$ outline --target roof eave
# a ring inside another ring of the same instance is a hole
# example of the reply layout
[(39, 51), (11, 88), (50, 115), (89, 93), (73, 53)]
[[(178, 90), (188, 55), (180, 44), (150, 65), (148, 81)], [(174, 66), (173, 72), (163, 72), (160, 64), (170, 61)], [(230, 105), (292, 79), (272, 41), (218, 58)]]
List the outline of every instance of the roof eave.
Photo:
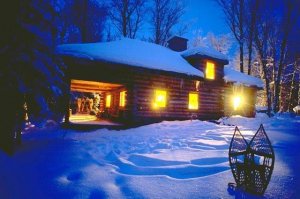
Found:
[(248, 87), (254, 88), (258, 90), (263, 90), (264, 89), (263, 86), (251, 85), (248, 84), (235, 81), (231, 81), (233, 80), (229, 81), (224, 79), (225, 82), (231, 84), (237, 84), (242, 85)]
[(229, 61), (226, 59), (221, 59), (211, 56), (205, 55), (196, 54), (187, 56), (181, 55), (186, 59), (191, 59), (189, 58), (193, 59), (193, 58), (208, 59), (213, 60), (217, 62), (221, 63), (225, 65), (229, 64)]
[(93, 59), (93, 60), (81, 57), (73, 57), (69, 55), (61, 55), (63, 59), (64, 58), (65, 58), (82, 62), (83, 63), (87, 63), (91, 62), (96, 63), (94, 62), (103, 63), (114, 64), (122, 66), (132, 67), (138, 69), (142, 69), (161, 72), (173, 74), (176, 74), (191, 77), (193, 77), (197, 79), (204, 79), (203, 75), (202, 77), (200, 72), (199, 70), (199, 75), (185, 73), (181, 72), (165, 70), (158, 69), (145, 67), (141, 66), (133, 65), (122, 63), (121, 63), (99, 59)]

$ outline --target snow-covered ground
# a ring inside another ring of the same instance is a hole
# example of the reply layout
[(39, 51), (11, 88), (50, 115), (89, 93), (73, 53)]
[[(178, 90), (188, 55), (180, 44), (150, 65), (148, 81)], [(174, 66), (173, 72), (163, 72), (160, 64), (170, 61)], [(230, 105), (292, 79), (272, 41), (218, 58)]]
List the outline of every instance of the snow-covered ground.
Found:
[(276, 157), (274, 171), (269, 185), (263, 198), (299, 198), (300, 133), (300, 118), (287, 115), (280, 115), (270, 119), (263, 114), (258, 114), (256, 118), (244, 118), (238, 116), (220, 119), (221, 125), (196, 120), (163, 122), (125, 130), (111, 130), (103, 129), (87, 132), (78, 132), (64, 129), (48, 130), (25, 134), (22, 147), (11, 157), (0, 151), (0, 198), (237, 198), (241, 197), (242, 193), (227, 190), (228, 182), (234, 182), (228, 162), (228, 150), (234, 128), (237, 124), (245, 138), (249, 140), (258, 128), (260, 123), (263, 123), (273, 145)]

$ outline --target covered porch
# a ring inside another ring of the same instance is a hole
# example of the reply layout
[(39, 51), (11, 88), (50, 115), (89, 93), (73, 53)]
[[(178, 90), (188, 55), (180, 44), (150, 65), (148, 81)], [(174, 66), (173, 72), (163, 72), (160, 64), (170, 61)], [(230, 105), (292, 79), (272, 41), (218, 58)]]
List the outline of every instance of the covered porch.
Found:
[(126, 89), (124, 85), (120, 84), (111, 83), (94, 81), (81, 80), (75, 79), (71, 79), (70, 90), (69, 116), (69, 120), (70, 124), (83, 125), (115, 126), (119, 126), (123, 123), (119, 120), (121, 112), (125, 110), (126, 96)]

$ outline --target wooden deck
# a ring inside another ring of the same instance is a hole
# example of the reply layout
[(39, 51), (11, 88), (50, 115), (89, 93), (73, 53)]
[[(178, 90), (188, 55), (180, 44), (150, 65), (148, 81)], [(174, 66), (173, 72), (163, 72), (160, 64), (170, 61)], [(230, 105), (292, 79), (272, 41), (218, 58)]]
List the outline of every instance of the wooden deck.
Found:
[(93, 125), (106, 126), (119, 126), (123, 125), (121, 123), (117, 123), (109, 120), (104, 119), (100, 119), (93, 115), (85, 114), (75, 114), (70, 116), (70, 123), (73, 124)]

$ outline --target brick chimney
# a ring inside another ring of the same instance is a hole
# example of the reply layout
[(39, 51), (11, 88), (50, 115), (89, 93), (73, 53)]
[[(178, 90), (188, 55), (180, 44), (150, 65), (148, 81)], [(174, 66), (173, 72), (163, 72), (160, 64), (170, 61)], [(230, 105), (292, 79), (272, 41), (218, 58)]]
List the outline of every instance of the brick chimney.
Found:
[(181, 37), (177, 36), (173, 36), (169, 38), (167, 42), (167, 47), (173, 50), (178, 52), (183, 51), (187, 49), (187, 45), (188, 39)]

